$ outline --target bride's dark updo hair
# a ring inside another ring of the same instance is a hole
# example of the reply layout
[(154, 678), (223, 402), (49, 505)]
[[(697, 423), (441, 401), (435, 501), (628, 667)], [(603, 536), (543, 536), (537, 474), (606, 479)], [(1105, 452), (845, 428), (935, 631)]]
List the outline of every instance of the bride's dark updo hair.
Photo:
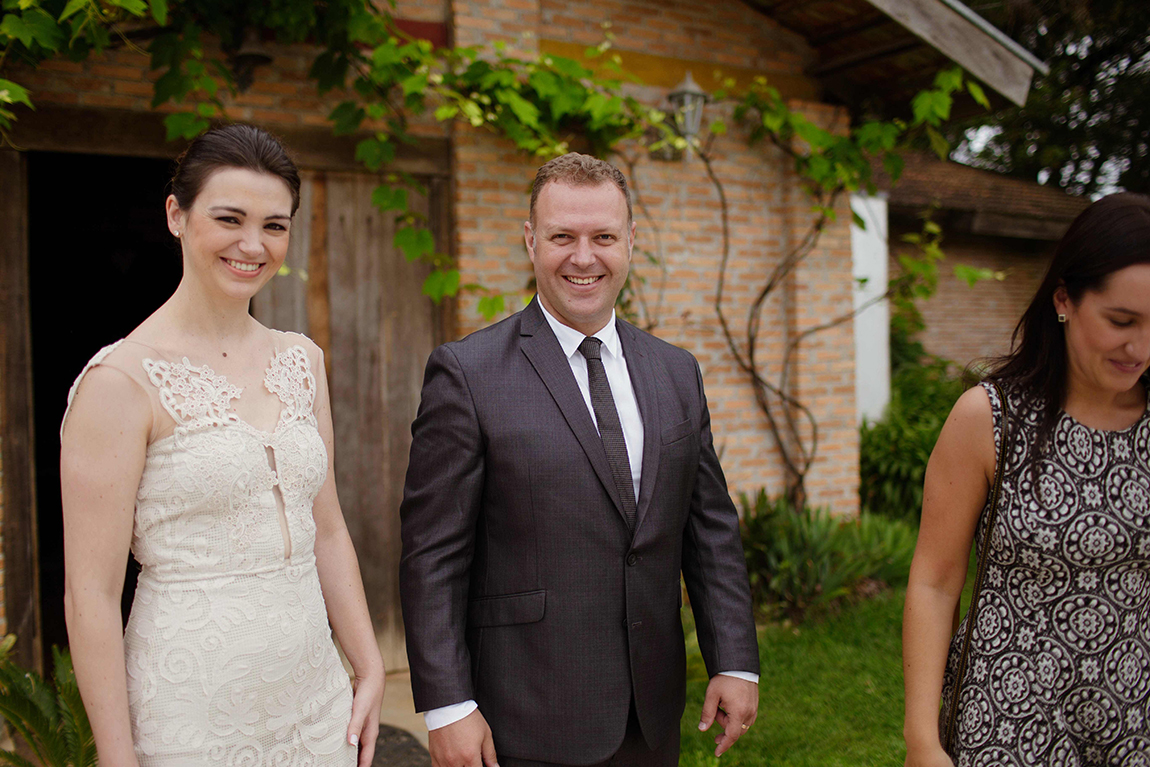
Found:
[(176, 161), (176, 167), (170, 183), (171, 192), (182, 210), (189, 210), (211, 173), (224, 168), (242, 168), (279, 177), (287, 184), (292, 197), (291, 213), (293, 217), (300, 203), (300, 178), (297, 168), (279, 141), (268, 132), (254, 126), (243, 124), (231, 124), (210, 130), (194, 139)]

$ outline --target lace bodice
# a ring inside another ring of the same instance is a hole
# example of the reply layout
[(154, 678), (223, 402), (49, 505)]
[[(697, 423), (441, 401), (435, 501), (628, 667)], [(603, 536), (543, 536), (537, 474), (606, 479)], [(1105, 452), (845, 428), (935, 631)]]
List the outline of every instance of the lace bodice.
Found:
[(156, 568), (156, 576), (204, 575), (279, 566), (288, 556), (296, 562), (311, 555), (314, 536), (312, 504), (327, 474), (328, 459), (312, 410), (317, 385), (305, 350), (298, 344), (275, 354), (265, 374), (264, 385), (283, 403), (279, 420), (272, 432), (262, 432), (237, 416), (231, 404), (243, 392), (209, 367), (192, 365), (186, 358), (179, 362), (143, 360), (144, 370), (158, 391), (161, 404), (177, 423), (174, 433), (149, 445), (138, 494), (132, 552), (145, 568)]

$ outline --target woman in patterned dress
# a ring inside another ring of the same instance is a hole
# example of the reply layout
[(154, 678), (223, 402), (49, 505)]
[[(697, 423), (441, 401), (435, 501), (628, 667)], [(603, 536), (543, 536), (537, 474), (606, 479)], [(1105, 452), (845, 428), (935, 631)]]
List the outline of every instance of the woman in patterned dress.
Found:
[[(301, 186), (296, 168), (274, 137), (252, 126), (230, 125), (197, 137), (179, 160), (166, 203), (168, 226), (182, 247), (183, 279), (170, 299), (124, 339), (100, 351), (75, 381), (62, 429), (61, 465), (66, 569), (65, 612), (75, 670), (102, 765), (225, 765), (229, 767), (369, 766), (372, 758), (384, 685), (384, 669), (368, 613), (356, 556), (339, 507), (331, 462), (332, 424), (322, 353), (307, 337), (265, 329), (248, 314), (251, 297), (276, 274), (284, 259)], [(121, 630), (120, 600), (129, 548), (142, 565), (128, 626)], [(355, 673), (354, 687), (333, 644), (333, 629)]]
[[(995, 363), (986, 381), (964, 393), (951, 412), (928, 463), (920, 533), (907, 592), (903, 627), (906, 706), (907, 767), (1150, 766), (1150, 416), (1147, 411), (1150, 352), (1150, 197), (1118, 193), (1095, 202), (1077, 218), (1059, 244), (1047, 274), (1016, 330), (1013, 352)], [(972, 541), (988, 556), (965, 664), (958, 663), (969, 616), (955, 629), (958, 601), (964, 584)], [(1003, 461), (1000, 502), (991, 528), (988, 498), (999, 461)], [(1003, 427), (1008, 438), (1005, 456), (996, 455)], [(954, 730), (949, 746), (942, 739), (953, 712)], [(1000, 385), (1007, 402), (1002, 403), (990, 381)], [(951, 711), (957, 685), (957, 709)]]

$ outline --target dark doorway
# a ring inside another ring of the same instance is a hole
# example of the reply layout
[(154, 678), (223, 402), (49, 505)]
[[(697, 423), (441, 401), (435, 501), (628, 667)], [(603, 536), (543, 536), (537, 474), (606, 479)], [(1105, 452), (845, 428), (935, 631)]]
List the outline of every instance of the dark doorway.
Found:
[[(43, 647), (45, 658), (51, 658), (51, 646), (68, 644), (63, 613), (64, 566), (59, 474), (59, 430), (70, 386), (89, 359), (102, 347), (124, 337), (164, 302), (176, 288), (181, 276), (180, 253), (165, 224), (164, 203), (172, 162), (158, 159), (47, 153), (28, 154), (29, 283), (35, 428), (35, 465)], [(123, 605), (125, 618), (135, 587), (135, 562), (129, 565)]]

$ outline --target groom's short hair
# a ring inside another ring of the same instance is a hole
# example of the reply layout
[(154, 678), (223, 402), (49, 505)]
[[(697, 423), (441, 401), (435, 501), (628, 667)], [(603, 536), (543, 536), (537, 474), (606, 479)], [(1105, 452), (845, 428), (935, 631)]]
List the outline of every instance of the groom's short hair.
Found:
[(597, 186), (603, 183), (611, 183), (619, 189), (625, 198), (628, 212), (628, 225), (633, 220), (632, 205), (626, 178), (616, 167), (607, 162), (588, 155), (572, 152), (553, 159), (539, 168), (533, 182), (529, 210), (529, 218), (533, 226), (537, 198), (544, 187), (550, 182), (559, 182), (574, 186)]

